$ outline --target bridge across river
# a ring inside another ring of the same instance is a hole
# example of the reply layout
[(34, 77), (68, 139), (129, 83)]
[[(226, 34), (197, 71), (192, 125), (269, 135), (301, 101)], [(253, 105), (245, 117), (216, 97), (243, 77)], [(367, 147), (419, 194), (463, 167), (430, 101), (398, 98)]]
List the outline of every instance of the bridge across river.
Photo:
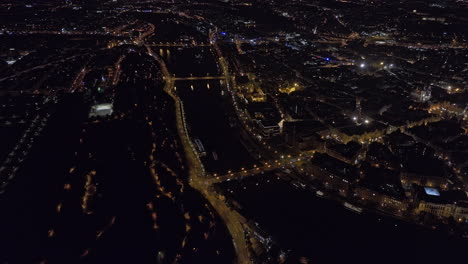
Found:
[(229, 170), (227, 174), (221, 175), (213, 174), (213, 177), (208, 179), (203, 180), (203, 184), (213, 185), (211, 184), (219, 183), (231, 180), (237, 180), (253, 176), (278, 169), (280, 168), (295, 167), (304, 161), (306, 161), (313, 157), (313, 152), (312, 154), (308, 154), (295, 157), (288, 157), (280, 160), (276, 160), (269, 162), (265, 162), (262, 166), (258, 166), (254, 165), (254, 167), (249, 169), (242, 168), (241, 170), (236, 172), (230, 172)]
[(149, 46), (154, 47), (188, 47), (186, 48), (193, 47), (210, 47), (211, 45), (207, 43), (188, 43), (170, 42), (163, 43), (165, 42), (161, 43), (153, 43), (149, 44)]
[(223, 76), (205, 76), (197, 77), (191, 76), (189, 77), (174, 77), (170, 78), (174, 81), (192, 80), (223, 80), (227, 79)]

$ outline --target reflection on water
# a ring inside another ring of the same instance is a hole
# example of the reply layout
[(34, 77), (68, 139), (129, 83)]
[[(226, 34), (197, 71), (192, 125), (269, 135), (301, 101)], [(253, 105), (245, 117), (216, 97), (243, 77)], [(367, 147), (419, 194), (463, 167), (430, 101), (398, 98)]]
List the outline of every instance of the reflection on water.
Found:
[(208, 171), (216, 173), (225, 173), (229, 170), (235, 171), (245, 166), (249, 167), (252, 163), (252, 159), (243, 145), (238, 131), (229, 125), (229, 118), (227, 114), (226, 98), (222, 96), (222, 93), (220, 81), (176, 81), (177, 91), (184, 103), (184, 107), (189, 125), (191, 137), (199, 139), (203, 145), (206, 151), (206, 155), (202, 159)]

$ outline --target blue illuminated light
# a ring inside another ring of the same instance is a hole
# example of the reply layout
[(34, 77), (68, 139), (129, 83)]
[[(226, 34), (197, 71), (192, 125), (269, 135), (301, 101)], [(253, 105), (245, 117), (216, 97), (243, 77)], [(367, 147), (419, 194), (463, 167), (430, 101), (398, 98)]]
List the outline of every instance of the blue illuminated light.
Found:
[(228, 33), (224, 32), (221, 32), (222, 35), (226, 35)]
[(434, 188), (424, 187), (425, 192), (427, 195), (436, 196), (440, 196), (440, 194), (438, 190)]

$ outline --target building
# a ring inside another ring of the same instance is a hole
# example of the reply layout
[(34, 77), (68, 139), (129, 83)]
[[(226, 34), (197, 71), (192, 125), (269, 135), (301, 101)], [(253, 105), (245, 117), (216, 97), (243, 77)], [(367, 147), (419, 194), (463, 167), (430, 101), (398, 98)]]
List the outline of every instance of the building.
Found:
[(374, 204), (378, 208), (382, 210), (391, 212), (396, 214), (400, 214), (408, 209), (408, 204), (407, 200), (402, 197), (392, 196), (385, 193), (379, 192), (363, 186), (359, 186), (354, 189), (355, 196), (361, 199), (363, 203), (367, 205)]
[(92, 106), (89, 114), (89, 117), (102, 117), (112, 115), (113, 111), (113, 105), (110, 103), (106, 103), (102, 104), (99, 104)]
[(278, 111), (274, 105), (266, 102), (260, 103), (251, 103), (247, 105), (246, 114), (252, 122), (253, 122), (260, 133), (261, 137), (268, 138), (281, 134), (281, 130), (280, 123), (282, 119)]
[(441, 191), (435, 188), (425, 187), (418, 187), (416, 190), (417, 204), (416, 213), (421, 214), (419, 213), (425, 212), (436, 216), (440, 218), (448, 218), (453, 217), (456, 221), (461, 222), (468, 222), (468, 192), (463, 191), (459, 190), (445, 191)]
[(273, 120), (261, 119), (263, 120), (255, 120), (255, 121), (258, 126), (259, 130), (262, 134), (262, 136), (267, 138), (275, 136), (280, 134), (281, 132), (280, 125)]
[(355, 191), (355, 196), (360, 198), (362, 202), (388, 212), (398, 214), (402, 213), (408, 209), (409, 203), (404, 190), (401, 184), (399, 173), (396, 171), (389, 170), (384, 168), (376, 167), (369, 164), (362, 164), (360, 168), (360, 179), (359, 184), (354, 191)]
[(312, 159), (309, 166), (314, 176), (321, 180), (326, 188), (337, 190), (341, 196), (347, 196), (352, 185), (358, 178), (358, 173), (356, 167), (355, 167), (327, 154), (321, 153), (316, 153)]
[(448, 179), (444, 177), (432, 176), (422, 175), (413, 173), (405, 172), (401, 172), (400, 175), (402, 185), (406, 188), (407, 188), (413, 184), (441, 189), (443, 190), (447, 190), (453, 183)]

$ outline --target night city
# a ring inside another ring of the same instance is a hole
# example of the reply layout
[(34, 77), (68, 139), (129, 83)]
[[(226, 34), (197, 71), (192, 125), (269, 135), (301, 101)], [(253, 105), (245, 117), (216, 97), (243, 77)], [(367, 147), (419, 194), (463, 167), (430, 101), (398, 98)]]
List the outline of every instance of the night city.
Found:
[(468, 0), (0, 0), (0, 264), (201, 264), (428, 263), (447, 264), (468, 262)]

